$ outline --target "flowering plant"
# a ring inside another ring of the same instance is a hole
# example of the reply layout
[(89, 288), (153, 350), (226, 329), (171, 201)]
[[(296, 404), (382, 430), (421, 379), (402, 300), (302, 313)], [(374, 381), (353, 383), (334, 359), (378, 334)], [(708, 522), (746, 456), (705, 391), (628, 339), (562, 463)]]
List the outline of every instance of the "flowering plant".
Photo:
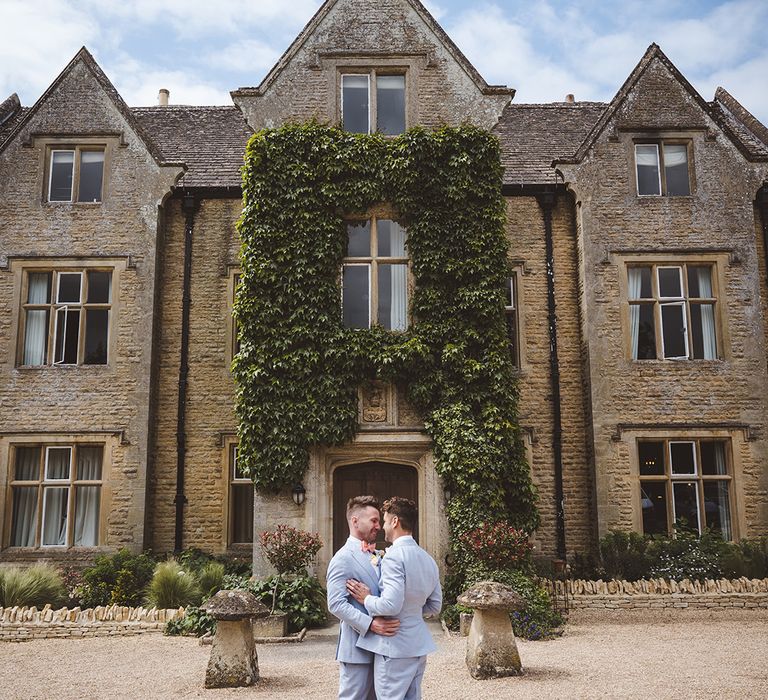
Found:
[(279, 523), (275, 529), (262, 532), (260, 536), (260, 545), (266, 557), (275, 568), (279, 574), (296, 573), (303, 573), (307, 566), (322, 546), (322, 542), (318, 533), (312, 533)]
[(493, 568), (523, 568), (529, 563), (532, 546), (528, 540), (528, 535), (523, 531), (513, 527), (507, 522), (501, 521), (490, 524), (483, 524), (462, 534), (459, 539), (461, 544), (474, 560)]

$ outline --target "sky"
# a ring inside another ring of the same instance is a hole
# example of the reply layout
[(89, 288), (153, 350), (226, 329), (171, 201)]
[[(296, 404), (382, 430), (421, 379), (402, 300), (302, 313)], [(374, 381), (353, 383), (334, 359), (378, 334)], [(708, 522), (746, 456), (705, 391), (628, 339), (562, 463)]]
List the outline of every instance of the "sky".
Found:
[[(489, 84), (504, 84), (517, 90), (515, 102), (561, 102), (569, 92), (579, 100), (610, 100), (652, 42), (656, 42), (707, 101), (712, 99), (716, 86), (723, 86), (766, 125), (768, 118), (768, 0), (495, 0), (428, 0), (424, 3)], [(231, 104), (230, 89), (257, 85), (323, 2), (311, 0), (0, 0), (0, 100), (17, 91), (24, 105), (32, 105), (82, 45), (86, 45), (130, 106), (156, 105), (159, 87), (169, 88), (171, 104)]]

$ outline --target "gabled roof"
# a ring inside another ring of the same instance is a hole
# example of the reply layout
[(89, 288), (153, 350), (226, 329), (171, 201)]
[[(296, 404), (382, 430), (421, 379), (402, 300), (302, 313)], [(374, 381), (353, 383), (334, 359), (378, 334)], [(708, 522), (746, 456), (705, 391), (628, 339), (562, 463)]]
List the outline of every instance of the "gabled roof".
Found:
[(13, 93), (0, 104), (0, 144), (4, 141), (27, 110), (22, 107), (17, 94)]
[(753, 155), (755, 160), (762, 160), (761, 156), (768, 157), (768, 129), (722, 87), (718, 87), (715, 93), (715, 99), (710, 105), (714, 110), (718, 110), (722, 116)]
[(566, 103), (562, 102), (541, 104), (510, 104), (506, 106), (499, 121), (492, 131), (500, 140), (502, 164), (504, 168), (503, 185), (534, 185), (554, 183), (555, 171), (551, 162), (564, 154), (573, 154), (608, 106), (604, 102), (582, 102)]
[(644, 74), (654, 62), (659, 61), (664, 65), (679, 84), (684, 88), (705, 114), (709, 115), (718, 125), (739, 150), (750, 160), (762, 160), (762, 157), (755, 158), (748, 147), (738, 136), (720, 109), (713, 108), (712, 104), (705, 101), (690, 83), (674, 65), (656, 43), (652, 43), (648, 48), (645, 54), (614, 97), (572, 157), (564, 157), (557, 161), (564, 163), (578, 163), (582, 160), (617, 113)]
[[(468, 75), (476, 84), (483, 94), (507, 94), (514, 98), (515, 89), (500, 85), (489, 85), (425, 7), (419, 0), (401, 0), (408, 3), (420, 17)], [(245, 96), (257, 96), (262, 95), (315, 31), (339, 0), (326, 0), (309, 21), (280, 58), (258, 87), (242, 87), (231, 92), (232, 97)]]
[(171, 105), (164, 106), (133, 108), (132, 111), (137, 120), (162, 150), (166, 157), (187, 164), (187, 170), (178, 185), (186, 187), (241, 187), (241, 171), (246, 144), (252, 133), (239, 110), (233, 106), (195, 106)]
[(80, 63), (85, 65), (121, 114), (142, 141), (147, 149), (159, 165), (180, 165), (180, 163), (169, 161), (151, 137), (146, 133), (104, 72), (101, 69), (86, 47), (82, 47), (69, 63), (32, 107), (25, 111), (23, 115), (0, 143), (0, 153), (19, 132), (28, 121), (38, 112), (41, 107), (59, 86), (67, 75)]

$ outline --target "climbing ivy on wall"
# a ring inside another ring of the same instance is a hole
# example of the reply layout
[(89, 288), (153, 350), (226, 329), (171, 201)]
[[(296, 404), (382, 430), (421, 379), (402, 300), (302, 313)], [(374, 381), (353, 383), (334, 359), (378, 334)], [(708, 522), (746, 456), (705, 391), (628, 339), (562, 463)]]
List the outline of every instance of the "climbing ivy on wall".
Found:
[[(530, 532), (538, 525), (535, 495), (517, 421), (517, 390), (503, 319), (504, 287), (508, 272), (499, 150), (495, 137), (472, 125), (428, 131), (417, 127), (391, 140), (378, 135), (359, 135), (313, 122), (257, 132), (248, 143), (243, 174), (244, 210), (239, 224), (242, 272), (235, 308), (241, 345), (232, 367), (236, 378), (239, 427), (239, 461), (261, 491), (276, 491), (301, 480), (308, 465), (308, 449), (315, 444), (339, 444), (353, 439), (357, 425), (357, 386), (375, 378), (403, 383), (434, 444), (436, 468), (453, 493), (446, 512), (454, 536), (483, 522), (505, 520)], [(407, 332), (345, 329), (341, 322), (340, 269), (346, 246), (346, 219), (383, 202), (392, 206), (408, 232), (407, 244), (416, 288), (411, 305), (412, 323)]]

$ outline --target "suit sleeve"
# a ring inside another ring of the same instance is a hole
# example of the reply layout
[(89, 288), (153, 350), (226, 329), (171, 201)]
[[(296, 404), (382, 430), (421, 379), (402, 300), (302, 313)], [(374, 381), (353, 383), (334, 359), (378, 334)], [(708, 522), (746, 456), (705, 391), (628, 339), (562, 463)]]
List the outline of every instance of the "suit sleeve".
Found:
[(427, 617), (437, 615), (441, 612), (442, 606), (442, 592), (439, 579), (439, 573), (435, 566), (435, 574), (436, 584), (434, 589), (427, 599), (422, 610), (422, 616)]
[(330, 562), (327, 574), (327, 602), (329, 611), (341, 621), (348, 623), (359, 635), (366, 635), (373, 618), (357, 608), (350, 602), (348, 592), (346, 588), (346, 580), (352, 577), (342, 564), (341, 558), (335, 558)]
[(404, 604), (405, 590), (405, 571), (403, 562), (392, 553), (382, 559), (380, 587), (381, 595), (377, 597), (369, 595), (365, 599), (364, 604), (369, 613), (374, 616), (395, 616), (399, 614)]

